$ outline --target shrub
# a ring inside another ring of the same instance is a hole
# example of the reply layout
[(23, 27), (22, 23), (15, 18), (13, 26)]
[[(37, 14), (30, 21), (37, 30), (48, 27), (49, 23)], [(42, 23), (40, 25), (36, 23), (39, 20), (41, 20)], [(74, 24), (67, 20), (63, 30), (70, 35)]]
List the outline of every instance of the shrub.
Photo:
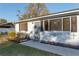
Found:
[(15, 31), (12, 31), (8, 32), (7, 36), (8, 34), (8, 40), (17, 40), (15, 39), (16, 37), (16, 32)]
[(19, 42), (26, 41), (24, 40), (28, 38), (28, 35), (24, 33), (19, 33), (15, 34), (17, 33), (13, 31), (9, 32), (8, 33), (8, 40), (19, 43)]
[(17, 33), (17, 38), (21, 39), (25, 38), (24, 37), (23, 33)]
[(17, 33), (17, 37), (21, 39), (26, 39), (27, 38), (27, 34), (23, 33)]
[(29, 37), (28, 34), (24, 33), (17, 33), (17, 41), (19, 42), (26, 41), (28, 38)]

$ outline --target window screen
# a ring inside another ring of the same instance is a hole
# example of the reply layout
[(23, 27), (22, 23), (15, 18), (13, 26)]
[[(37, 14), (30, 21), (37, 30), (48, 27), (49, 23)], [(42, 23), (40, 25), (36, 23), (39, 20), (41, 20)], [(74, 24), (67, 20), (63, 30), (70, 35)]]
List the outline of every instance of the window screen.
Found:
[(70, 31), (70, 19), (68, 18), (63, 18), (63, 31)]
[(77, 32), (77, 17), (76, 16), (72, 16), (71, 19), (71, 32)]

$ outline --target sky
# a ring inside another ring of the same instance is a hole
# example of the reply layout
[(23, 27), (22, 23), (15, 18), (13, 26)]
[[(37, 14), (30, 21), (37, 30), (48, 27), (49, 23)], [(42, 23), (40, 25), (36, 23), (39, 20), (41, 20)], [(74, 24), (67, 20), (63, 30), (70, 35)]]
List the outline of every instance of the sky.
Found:
[[(18, 19), (17, 14), (18, 14), (17, 10), (20, 10), (22, 12), (27, 8), (28, 4), (26, 3), (3, 3), (1, 4), (0, 2), (0, 18), (8, 19), (6, 20), (9, 22), (14, 22), (18, 21)], [(75, 3), (46, 3), (46, 7), (47, 7), (50, 13), (54, 13), (58, 12), (72, 9), (79, 8), (79, 4)]]

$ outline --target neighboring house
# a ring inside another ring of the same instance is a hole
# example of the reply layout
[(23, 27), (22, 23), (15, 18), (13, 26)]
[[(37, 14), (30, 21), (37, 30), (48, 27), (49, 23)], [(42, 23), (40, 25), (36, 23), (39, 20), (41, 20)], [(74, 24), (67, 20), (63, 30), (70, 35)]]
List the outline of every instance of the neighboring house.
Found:
[[(54, 33), (52, 35), (54, 39), (55, 37), (54, 41), (64, 43), (64, 42), (67, 43), (75, 44), (79, 44), (79, 25), (78, 27), (79, 23), (79, 9), (72, 9), (74, 10), (69, 10), (61, 12), (50, 14), (52, 15), (48, 15), (39, 17), (33, 18), (26, 20), (22, 20), (18, 22), (15, 23), (15, 28), (16, 32), (20, 32), (29, 33), (34, 30), (34, 26), (37, 25), (35, 26), (40, 26), (40, 28), (41, 28), (45, 31), (46, 31), (47, 34), (51, 33), (49, 34)], [(56, 39), (57, 37), (58, 39), (59, 40)]]
[(0, 32), (4, 33), (7, 32), (15, 30), (14, 29), (14, 24), (10, 23), (0, 23)]

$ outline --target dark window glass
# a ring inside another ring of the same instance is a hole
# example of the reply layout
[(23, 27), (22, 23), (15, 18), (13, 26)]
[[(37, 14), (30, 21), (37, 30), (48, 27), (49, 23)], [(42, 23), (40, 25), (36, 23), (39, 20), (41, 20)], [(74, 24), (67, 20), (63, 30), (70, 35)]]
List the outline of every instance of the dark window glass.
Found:
[(43, 25), (43, 21), (41, 21), (41, 31), (43, 31), (44, 30)]
[(77, 18), (78, 17), (75, 16), (71, 17), (71, 32), (77, 32)]
[(48, 30), (48, 20), (44, 21), (44, 27), (47, 32)]
[(22, 24), (21, 22), (19, 27), (20, 31), (27, 31), (27, 22), (23, 22)]
[(70, 31), (70, 19), (68, 18), (64, 18), (63, 21), (63, 31)]
[(62, 29), (62, 20), (60, 19), (54, 19), (56, 20), (51, 20), (50, 23), (50, 29), (53, 31), (61, 31)]

